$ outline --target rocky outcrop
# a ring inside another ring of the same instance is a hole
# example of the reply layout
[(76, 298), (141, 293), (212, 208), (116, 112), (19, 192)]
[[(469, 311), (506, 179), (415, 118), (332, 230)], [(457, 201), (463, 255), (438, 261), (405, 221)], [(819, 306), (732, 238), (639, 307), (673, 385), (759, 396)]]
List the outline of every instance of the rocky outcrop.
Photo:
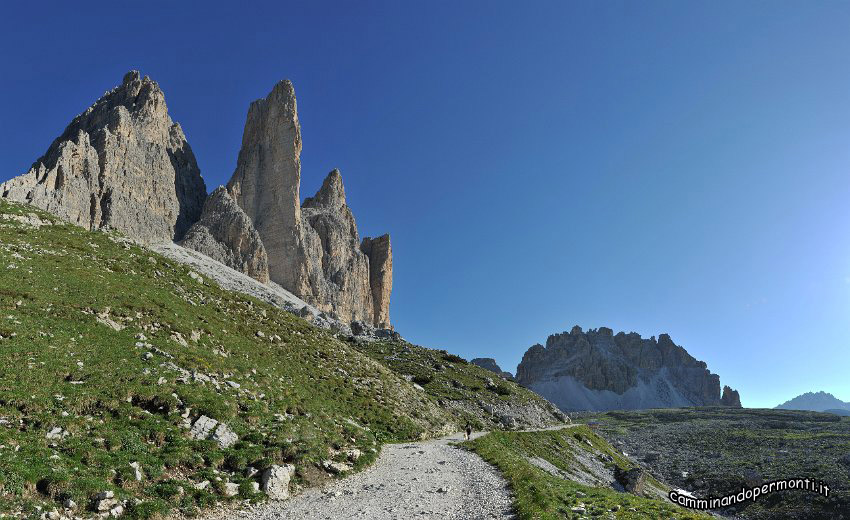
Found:
[(359, 321), (373, 323), (374, 318), (372, 292), (370, 286), (370, 272), (369, 259), (359, 248), (360, 241), (354, 217), (346, 204), (343, 182), (339, 170), (333, 170), (326, 178), (316, 195), (305, 200), (302, 207), (302, 226), (310, 286), (309, 301), (323, 310), (333, 312), (346, 321)]
[(116, 229), (142, 242), (180, 239), (199, 217), (206, 195), (206, 189), (194, 156), (179, 125), (169, 117), (163, 92), (155, 82), (133, 70), (125, 76), (121, 85), (108, 92), (84, 112), (76, 117), (28, 172), (0, 185), (0, 197), (37, 206), (65, 220), (92, 230), (107, 228)]
[(503, 371), (496, 362), (493, 358), (474, 358), (470, 360), (471, 363), (476, 365), (487, 370), (495, 373), (506, 379), (513, 380), (513, 375), (509, 372)]
[(266, 98), (253, 102), (249, 109), (236, 169), (227, 187), (229, 193), (253, 223), (266, 249), (270, 279), (317, 308), (347, 322), (359, 321), (382, 328), (389, 328), (389, 300), (392, 284), (392, 263), (389, 236), (369, 241), (364, 252), (354, 218), (346, 203), (342, 178), (338, 170), (331, 171), (316, 195), (300, 203), (300, 165), (301, 137), (294, 89), (290, 81), (280, 81)]
[(549, 336), (545, 346), (535, 344), (525, 354), (517, 370), (516, 378), (518, 382), (550, 400), (564, 410), (598, 410), (715, 405), (721, 405), (719, 377), (708, 370), (706, 363), (695, 359), (683, 348), (674, 344), (666, 333), (646, 340), (636, 333), (619, 333), (614, 335), (612, 330), (604, 327), (586, 332), (575, 326), (571, 331)]
[(390, 321), (389, 309), (390, 297), (392, 290), (392, 271), (393, 267), (391, 243), (389, 233), (375, 238), (364, 238), (360, 246), (361, 251), (369, 258), (370, 271), (369, 278), (373, 303), (373, 322), (376, 327), (383, 328), (392, 328)]
[(259, 234), (253, 226), (251, 220), (230, 196), (224, 187), (219, 187), (207, 198), (199, 221), (192, 225), (180, 245), (197, 251), (227, 266), (244, 273), (263, 283), (269, 282), (268, 257)]
[(742, 408), (739, 393), (728, 386), (724, 385), (721, 398), (721, 405), (726, 406), (737, 408)]
[(317, 195), (300, 203), (300, 168), (301, 136), (294, 89), (289, 80), (277, 83), (267, 97), (250, 104), (235, 172), (225, 188), (217, 189), (207, 200), (206, 189), (192, 152), (179, 125), (170, 119), (163, 94), (157, 83), (132, 70), (121, 83), (74, 120), (28, 173), (0, 184), (0, 197), (36, 205), (70, 222), (91, 229), (113, 228), (140, 242), (152, 244), (172, 240), (265, 283), (274, 282), (334, 320), (348, 325), (357, 321), (359, 328), (391, 329), (389, 307), (392, 284), (392, 255), (389, 235), (360, 240), (354, 217), (347, 205), (340, 171), (331, 171)]
[(270, 278), (298, 296), (311, 295), (304, 245), (304, 235), (301, 223), (300, 198), (300, 167), (301, 135), (294, 90), (290, 81), (278, 82), (266, 98), (254, 101), (249, 108), (236, 169), (227, 186), (228, 191), (251, 220), (259, 233), (268, 254)]

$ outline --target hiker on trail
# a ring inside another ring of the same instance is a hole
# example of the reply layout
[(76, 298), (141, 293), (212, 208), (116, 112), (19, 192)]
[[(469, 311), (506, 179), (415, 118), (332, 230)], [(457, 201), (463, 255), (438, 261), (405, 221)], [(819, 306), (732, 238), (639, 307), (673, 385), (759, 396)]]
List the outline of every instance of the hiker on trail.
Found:
[(465, 428), (465, 439), (468, 440), (469, 440), (472, 432), (472, 427), (470, 423), (468, 421)]

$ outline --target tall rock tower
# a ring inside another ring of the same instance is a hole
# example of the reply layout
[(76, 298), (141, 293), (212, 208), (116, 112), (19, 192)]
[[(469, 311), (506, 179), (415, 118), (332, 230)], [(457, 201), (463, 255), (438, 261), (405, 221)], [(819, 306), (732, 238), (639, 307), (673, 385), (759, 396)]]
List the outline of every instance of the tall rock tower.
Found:
[(317, 194), (300, 204), (300, 156), (302, 145), (294, 88), (287, 79), (276, 84), (267, 97), (252, 103), (249, 108), (235, 172), (227, 185), (227, 191), (251, 220), (261, 239), (268, 257), (268, 274), (270, 279), (318, 308), (335, 314), (344, 321), (358, 320), (383, 328), (389, 328), (389, 300), (392, 284), (392, 260), (388, 234), (376, 240), (379, 246), (361, 245), (354, 217), (346, 202), (342, 177), (338, 169), (330, 172)]

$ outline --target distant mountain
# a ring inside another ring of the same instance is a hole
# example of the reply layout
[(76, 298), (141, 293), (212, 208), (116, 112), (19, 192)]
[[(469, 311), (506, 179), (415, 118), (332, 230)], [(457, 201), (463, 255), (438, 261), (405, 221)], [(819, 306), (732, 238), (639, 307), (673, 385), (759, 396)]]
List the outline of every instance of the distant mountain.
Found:
[(506, 379), (513, 380), (513, 375), (509, 372), (502, 370), (493, 358), (474, 358), (470, 362), (480, 367), (495, 373)]
[(830, 413), (842, 416), (850, 416), (850, 410), (842, 409), (828, 409), (823, 411), (825, 412), (823, 413)]
[(830, 393), (821, 391), (817, 392), (807, 392), (775, 407), (780, 409), (818, 411), (819, 412), (835, 410), (850, 410), (850, 403), (839, 400)]
[(721, 394), (720, 377), (710, 372), (705, 362), (695, 359), (683, 348), (675, 344), (667, 334), (646, 339), (635, 333), (613, 333), (612, 329), (603, 327), (586, 331), (577, 326), (570, 331), (550, 336), (544, 345), (533, 345), (524, 355), (516, 373), (517, 382), (543, 396), (565, 411), (588, 410), (615, 410), (722, 405), (741, 408), (738, 392), (726, 386)]

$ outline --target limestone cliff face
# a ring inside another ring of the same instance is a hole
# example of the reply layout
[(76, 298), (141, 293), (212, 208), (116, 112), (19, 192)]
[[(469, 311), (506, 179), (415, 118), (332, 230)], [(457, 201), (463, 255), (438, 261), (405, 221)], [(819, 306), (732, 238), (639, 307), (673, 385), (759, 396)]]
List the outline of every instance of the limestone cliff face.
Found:
[(27, 173), (0, 184), (0, 197), (37, 206), (73, 223), (90, 229), (113, 228), (143, 242), (180, 239), (200, 215), (206, 194), (206, 189), (194, 156), (179, 125), (169, 117), (163, 93), (157, 83), (133, 70), (125, 76), (121, 85), (108, 92), (84, 112), (75, 118)]
[(301, 136), (294, 89), (289, 80), (277, 83), (266, 98), (255, 101), (249, 107), (236, 169), (226, 188), (217, 189), (209, 198), (194, 156), (179, 125), (170, 120), (163, 93), (157, 83), (132, 70), (121, 83), (75, 119), (27, 173), (0, 184), (0, 197), (36, 205), (70, 222), (90, 229), (113, 228), (141, 242), (177, 241), (264, 283), (274, 281), (305, 301), (349, 324), (354, 321), (380, 328), (390, 328), (389, 304), (392, 287), (392, 257), (389, 235), (361, 242), (353, 215), (347, 205), (341, 175), (334, 169), (315, 196), (300, 204)]
[(280, 81), (266, 98), (253, 102), (249, 109), (236, 169), (227, 187), (230, 194), (250, 219), (259, 234), (268, 255), (270, 279), (316, 307), (334, 314), (344, 321), (361, 321), (383, 328), (389, 328), (389, 298), (391, 290), (392, 262), (388, 235), (377, 249), (374, 268), (370, 264), (370, 253), (363, 251), (354, 218), (346, 203), (342, 178), (338, 170), (331, 171), (317, 195), (300, 203), (300, 165), (301, 137), (294, 89), (290, 81)]
[(298, 296), (312, 296), (304, 247), (304, 235), (301, 223), (300, 200), (300, 171), (301, 135), (294, 89), (290, 81), (278, 82), (266, 98), (254, 101), (249, 108), (236, 169), (227, 187), (238, 204), (249, 217), (259, 233), (268, 254), (270, 278)]
[(719, 377), (708, 370), (706, 364), (693, 358), (682, 347), (675, 345), (668, 335), (662, 334), (657, 338), (644, 339), (636, 333), (614, 335), (612, 330), (604, 327), (586, 332), (575, 326), (571, 331), (549, 336), (545, 346), (535, 345), (526, 352), (517, 370), (516, 378), (519, 383), (536, 391), (565, 410), (595, 410), (714, 405), (721, 404)]
[(739, 393), (728, 386), (724, 385), (721, 400), (721, 404), (724, 406), (728, 406), (738, 408), (742, 408)]
[(390, 298), (392, 290), (392, 276), (393, 264), (391, 243), (389, 233), (375, 238), (365, 237), (360, 246), (361, 251), (369, 258), (370, 271), (369, 277), (372, 294), (373, 305), (374, 325), (380, 328), (391, 328), (389, 309)]
[(316, 195), (305, 200), (302, 209), (302, 227), (305, 239), (305, 247), (312, 300), (319, 307), (336, 313), (347, 321), (359, 321), (373, 323), (373, 303), (369, 275), (370, 269), (368, 257), (358, 248), (360, 240), (354, 218), (346, 203), (342, 178), (338, 170), (333, 170), (326, 178)]
[(180, 245), (200, 252), (238, 271), (242, 272), (263, 283), (269, 282), (268, 257), (259, 234), (253, 226), (250, 219), (235, 202), (224, 187), (219, 187), (207, 198), (199, 221), (190, 228)]

